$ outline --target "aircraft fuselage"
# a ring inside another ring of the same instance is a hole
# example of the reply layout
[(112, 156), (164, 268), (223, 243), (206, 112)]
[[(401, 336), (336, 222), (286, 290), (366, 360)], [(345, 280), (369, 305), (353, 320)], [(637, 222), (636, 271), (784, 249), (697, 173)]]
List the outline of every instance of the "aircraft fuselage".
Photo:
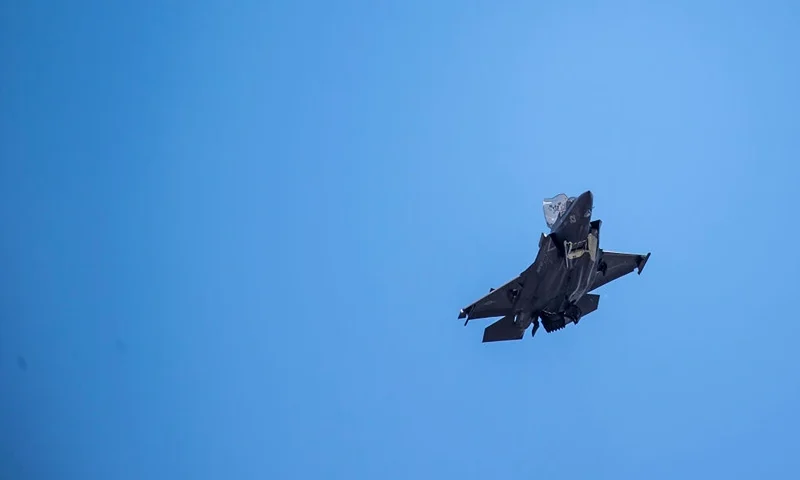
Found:
[(458, 318), (467, 318), (465, 325), (472, 319), (504, 317), (484, 329), (484, 342), (521, 339), (529, 326), (533, 325), (532, 335), (536, 333), (540, 320), (548, 332), (558, 330), (570, 323), (578, 323), (581, 317), (596, 310), (600, 296), (591, 292), (598, 287), (637, 270), (640, 274), (651, 254), (608, 252), (600, 248), (601, 220), (592, 220), (593, 194), (589, 190), (575, 198), (568, 199), (562, 193), (563, 203), (546, 199), (545, 214), (550, 233), (541, 236), (536, 260), (516, 277), (497, 289), (490, 289), (489, 293), (461, 310)]
[(532, 321), (538, 329), (537, 318), (541, 317), (544, 321), (568, 323), (579, 320), (581, 313), (576, 304), (589, 290), (598, 272), (598, 263), (600, 258), (599, 239), (600, 221), (592, 222), (593, 195), (589, 190), (575, 199), (565, 212), (553, 226), (548, 237), (543, 237), (537, 259), (523, 274), (525, 286), (515, 304), (515, 321), (521, 327), (527, 327)]

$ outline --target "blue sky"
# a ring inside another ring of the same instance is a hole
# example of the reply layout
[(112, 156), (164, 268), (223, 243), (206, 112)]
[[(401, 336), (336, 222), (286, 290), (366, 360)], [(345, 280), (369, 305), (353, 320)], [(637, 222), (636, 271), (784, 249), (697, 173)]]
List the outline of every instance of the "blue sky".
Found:
[[(798, 6), (788, 2), (538, 2), (235, 2), (144, 2), (5, 2), (1, 8), (0, 175), (0, 389), (0, 478), (120, 479), (669, 478), (794, 478), (800, 465), (796, 451), (800, 398), (795, 237), (798, 172)], [(645, 272), (603, 287), (600, 308), (576, 327), (511, 343), (481, 345), (482, 320), (463, 328), (458, 309), (515, 276), (533, 260), (543, 224), (541, 198), (593, 190), (605, 249), (653, 253)]]

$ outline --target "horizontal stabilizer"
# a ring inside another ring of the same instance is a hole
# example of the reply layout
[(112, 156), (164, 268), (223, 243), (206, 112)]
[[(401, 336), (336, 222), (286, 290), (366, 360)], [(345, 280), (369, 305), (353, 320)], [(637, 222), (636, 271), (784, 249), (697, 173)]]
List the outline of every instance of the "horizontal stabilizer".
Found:
[(595, 311), (598, 307), (599, 303), (600, 295), (596, 294), (586, 294), (580, 298), (576, 304), (576, 305), (580, 310), (583, 316)]
[(516, 340), (520, 340), (524, 337), (525, 330), (514, 323), (514, 315), (508, 315), (485, 328), (483, 339), (483, 343), (490, 342)]

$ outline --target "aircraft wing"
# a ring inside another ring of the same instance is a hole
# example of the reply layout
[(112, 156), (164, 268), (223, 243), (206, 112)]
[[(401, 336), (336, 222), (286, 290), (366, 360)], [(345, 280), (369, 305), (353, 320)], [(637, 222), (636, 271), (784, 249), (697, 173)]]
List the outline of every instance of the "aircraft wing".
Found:
[(489, 293), (463, 309), (462, 308), (458, 318), (462, 319), (468, 317), (468, 320), (509, 315), (512, 312), (515, 300), (522, 288), (522, 277), (518, 276), (497, 289), (491, 289)]
[(632, 272), (638, 269), (638, 274), (640, 274), (650, 256), (650, 252), (645, 255), (638, 254), (611, 252), (613, 251), (603, 251), (600, 264), (605, 266), (605, 272), (601, 271), (595, 278), (594, 282), (589, 290), (592, 291), (600, 287)]

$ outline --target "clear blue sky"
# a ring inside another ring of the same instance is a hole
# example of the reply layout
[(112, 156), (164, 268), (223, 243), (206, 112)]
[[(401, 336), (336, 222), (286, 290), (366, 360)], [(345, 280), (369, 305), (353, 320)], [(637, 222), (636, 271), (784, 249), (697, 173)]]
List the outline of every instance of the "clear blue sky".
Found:
[[(800, 327), (797, 310), (800, 71), (797, 3), (785, 2), (557, 2), (336, 2), (48, 2), (29, 0), (0, 6), (0, 226), (0, 479), (265, 479), (796, 478), (800, 395)], [(541, 198), (593, 189), (605, 249), (653, 253), (646, 270), (602, 288), (601, 308), (575, 327), (515, 343), (480, 344), (484, 320), (463, 327), (457, 310), (517, 274), (533, 260), (543, 224)]]

